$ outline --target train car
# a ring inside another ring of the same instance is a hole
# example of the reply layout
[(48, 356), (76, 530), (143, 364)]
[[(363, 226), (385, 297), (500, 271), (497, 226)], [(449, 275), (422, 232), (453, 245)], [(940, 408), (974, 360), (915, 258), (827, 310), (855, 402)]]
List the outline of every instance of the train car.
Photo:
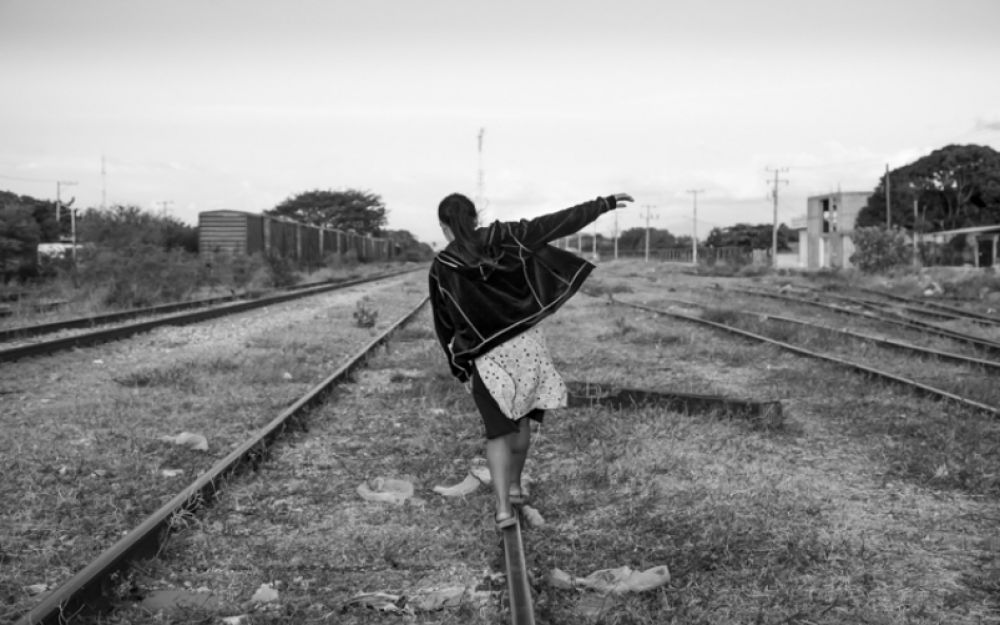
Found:
[(233, 210), (216, 210), (199, 213), (198, 233), (200, 255), (207, 256), (219, 254), (240, 255), (260, 254), (275, 255), (294, 260), (300, 266), (315, 266), (331, 255), (347, 256), (361, 260), (388, 260), (392, 255), (393, 247), (388, 239), (376, 238), (303, 224), (285, 219)]

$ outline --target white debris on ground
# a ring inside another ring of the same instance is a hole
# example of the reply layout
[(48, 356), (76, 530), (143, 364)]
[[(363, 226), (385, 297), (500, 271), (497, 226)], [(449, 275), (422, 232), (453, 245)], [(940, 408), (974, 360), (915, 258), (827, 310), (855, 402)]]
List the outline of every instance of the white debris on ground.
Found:
[(368, 501), (401, 505), (414, 495), (414, 486), (411, 481), (401, 479), (377, 477), (359, 485), (356, 490), (362, 498)]
[(573, 577), (558, 568), (552, 569), (547, 580), (552, 587), (562, 589), (583, 588), (597, 591), (602, 593), (621, 594), (635, 592), (642, 592), (662, 586), (670, 581), (670, 574), (667, 565), (661, 565), (642, 571), (635, 571), (628, 566), (624, 566), (613, 569), (604, 569), (596, 571), (585, 577)]
[(455, 585), (457, 586), (439, 587), (419, 589), (408, 595), (379, 592), (360, 593), (352, 597), (344, 603), (343, 607), (364, 607), (387, 613), (403, 615), (413, 615), (419, 612), (428, 612), (470, 604), (481, 607), (495, 601), (497, 593), (493, 591), (477, 590), (476, 586)]
[(279, 592), (269, 583), (262, 583), (251, 597), (251, 602), (258, 603), (272, 603), (278, 601), (279, 597)]
[(440, 485), (433, 487), (433, 491), (446, 497), (456, 497), (469, 495), (477, 490), (480, 485), (480, 480), (471, 474), (467, 474), (461, 482), (451, 486), (442, 486)]
[(175, 436), (164, 435), (160, 437), (161, 441), (183, 446), (199, 451), (208, 451), (208, 442), (206, 437), (200, 434), (185, 431)]

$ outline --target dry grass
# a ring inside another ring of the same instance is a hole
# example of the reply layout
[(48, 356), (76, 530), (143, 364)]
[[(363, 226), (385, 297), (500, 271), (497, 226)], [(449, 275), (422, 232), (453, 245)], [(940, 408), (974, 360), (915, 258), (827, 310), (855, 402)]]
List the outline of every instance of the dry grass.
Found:
[[(748, 423), (644, 409), (618, 412), (595, 409), (552, 412), (537, 435), (528, 468), (536, 483), (532, 493), (549, 524), (525, 534), (539, 623), (689, 624), (999, 623), (1000, 545), (995, 539), (996, 492), (903, 466), (946, 451), (915, 442), (953, 435), (948, 454), (976, 454), (973, 437), (955, 432), (960, 425), (989, 438), (992, 423), (835, 368), (681, 323), (607, 307), (603, 299), (581, 295), (545, 326), (554, 353), (567, 378), (785, 400), (789, 426), (781, 431), (758, 431)], [(435, 484), (457, 482), (482, 448), (478, 418), (462, 388), (450, 379), (425, 317), (332, 404), (312, 416), (309, 433), (280, 448), (259, 478), (238, 483), (200, 521), (196, 531), (179, 535), (163, 560), (138, 579), (141, 587), (186, 585), (209, 588), (223, 599), (226, 608), (162, 616), (157, 622), (182, 623), (247, 612), (254, 623), (380, 623), (395, 617), (341, 605), (356, 592), (379, 591), (407, 594), (425, 587), (462, 584), (497, 589), (485, 580), (500, 568), (500, 546), (490, 524), (491, 496), (485, 488), (462, 500), (443, 500), (429, 490)], [(548, 587), (543, 578), (554, 567), (578, 576), (626, 564), (638, 569), (667, 563), (674, 579), (662, 589), (606, 601), (600, 617), (588, 618), (580, 608), (587, 595)], [(353, 490), (363, 479), (381, 475), (412, 478), (424, 503), (394, 508), (361, 501)], [(441, 624), (509, 622), (503, 605), (492, 604), (414, 616), (403, 621)], [(283, 592), (278, 607), (263, 610), (245, 603), (259, 583), (275, 581)], [(129, 622), (141, 613), (130, 607), (106, 622)], [(647, 295), (671, 277), (655, 276)]]
[[(605, 298), (580, 295), (545, 325), (553, 353), (566, 378), (631, 386), (784, 400), (787, 428), (761, 431), (744, 422), (651, 409), (554, 411), (536, 437), (528, 469), (534, 479), (533, 497), (549, 524), (525, 533), (538, 623), (691, 624), (963, 624), (1000, 622), (1000, 543), (996, 539), (996, 493), (980, 483), (926, 470), (942, 459), (980, 458), (982, 467), (967, 461), (964, 469), (985, 478), (993, 469), (987, 457), (997, 438), (993, 421), (868, 380), (847, 371), (679, 321), (608, 306)], [(509, 622), (509, 616), (497, 602), (402, 618), (359, 608), (342, 609), (344, 600), (361, 591), (409, 593), (425, 587), (462, 584), (496, 590), (488, 574), (500, 570), (500, 545), (491, 523), (491, 494), (484, 488), (461, 500), (444, 500), (429, 487), (460, 481), (472, 457), (482, 454), (481, 425), (470, 400), (449, 375), (425, 314), (330, 404), (312, 413), (305, 431), (277, 448), (260, 473), (234, 480), (218, 502), (169, 543), (163, 559), (150, 563), (133, 578), (139, 590), (167, 587), (205, 588), (217, 596), (221, 606), (153, 616), (128, 603), (100, 622), (218, 623), (220, 617), (247, 614), (253, 624), (418, 622), (444, 624)], [(581, 609), (586, 593), (555, 589), (543, 581), (554, 566), (577, 576), (626, 564), (638, 569), (666, 563), (674, 578), (663, 588), (607, 601), (599, 618), (588, 618)], [(667, 288), (699, 287), (699, 278), (614, 262), (598, 270), (606, 287), (649, 302)], [(422, 503), (397, 507), (361, 501), (353, 489), (373, 476), (411, 477)], [(248, 604), (249, 596), (265, 581), (278, 586), (281, 599), (268, 609)]]

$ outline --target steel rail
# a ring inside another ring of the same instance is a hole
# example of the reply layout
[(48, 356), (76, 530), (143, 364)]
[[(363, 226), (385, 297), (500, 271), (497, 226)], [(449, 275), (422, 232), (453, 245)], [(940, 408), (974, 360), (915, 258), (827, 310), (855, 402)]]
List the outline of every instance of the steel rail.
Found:
[(394, 333), (413, 318), (428, 302), (425, 296), (417, 306), (376, 337), (335, 371), (224, 458), (214, 465), (131, 531), (66, 581), (43, 597), (37, 605), (17, 620), (14, 625), (64, 625), (83, 612), (98, 609), (104, 605), (103, 588), (113, 574), (128, 567), (133, 561), (154, 556), (173, 528), (174, 521), (186, 512), (193, 512), (208, 504), (222, 488), (222, 482), (245, 466), (259, 463), (270, 444), (309, 410), (321, 403), (332, 388), (348, 376)]
[(139, 317), (166, 314), (182, 310), (206, 307), (231, 301), (242, 298), (237, 295), (228, 295), (181, 302), (175, 302), (157, 306), (134, 309), (84, 317), (79, 317), (40, 324), (0, 329), (0, 341), (8, 341), (19, 338), (38, 336), (63, 330), (90, 327), (122, 321)]
[[(961, 332), (945, 329), (930, 323), (909, 317), (887, 309), (889, 304), (848, 296), (830, 293), (824, 293), (825, 297), (867, 308), (882, 316), (886, 319), (893, 319), (905, 322), (918, 327), (923, 331), (934, 331), (945, 332), (957, 336), (973, 339), (992, 349), (1000, 351), (1000, 343)], [(923, 313), (943, 317), (943, 313)], [(954, 316), (946, 316), (951, 320), (955, 320)]]
[(532, 602), (531, 590), (527, 575), (527, 568), (521, 531), (521, 522), (522, 516), (519, 509), (515, 508), (515, 513), (519, 521), (509, 527), (502, 530), (507, 576), (507, 581), (512, 625), (535, 625)]
[[(891, 347), (918, 352), (932, 356), (987, 368), (1000, 370), (1000, 362), (983, 359), (921, 346), (885, 337), (880, 337), (812, 323), (801, 319), (768, 313), (743, 310), (732, 310), (732, 312), (747, 316), (755, 316), (823, 330)], [(708, 308), (707, 305), (675, 298), (669, 298), (665, 301), (675, 302), (690, 307)]]
[[(14, 339), (38, 336), (62, 330), (93, 327), (146, 316), (160, 315), (190, 309), (203, 308), (237, 300), (259, 300), (264, 298), (249, 294), (232, 294), (187, 301), (174, 302), (153, 306), (62, 320), (39, 324), (0, 329), (0, 341), (9, 341)], [(284, 294), (327, 286), (335, 287), (343, 285), (350, 280), (328, 280), (320, 282), (290, 286), (278, 289)], [(380, 276), (390, 276), (405, 272), (406, 271), (386, 273)]]
[[(818, 295), (845, 302), (865, 307), (880, 312), (903, 318), (907, 318), (889, 308), (897, 305), (887, 302), (874, 300), (867, 298), (835, 293), (824, 292)], [(900, 307), (906, 311), (917, 314), (944, 320), (971, 320), (966, 317), (964, 318), (948, 312), (923, 309), (913, 306), (908, 306), (904, 305)], [(917, 320), (911, 320), (920, 323), (924, 323)]]
[(914, 380), (872, 367), (837, 357), (813, 351), (775, 339), (720, 323), (685, 314), (663, 310), (641, 304), (625, 302), (611, 296), (610, 299), (613, 303), (660, 315), (673, 317), (709, 326), (752, 339), (774, 345), (797, 354), (830, 362), (890, 381), (912, 387), (927, 394), (952, 400), (1000, 418), (1000, 408), (988, 405)]
[(991, 351), (1000, 353), (1000, 343), (962, 333), (947, 330), (934, 325), (905, 318), (897, 315), (891, 316), (882, 316), (869, 312), (862, 312), (823, 302), (752, 289), (730, 288), (730, 291), (818, 307), (848, 315), (859, 316), (876, 321), (895, 325), (922, 332), (940, 336), (979, 347)]
[(71, 348), (89, 346), (126, 338), (165, 325), (182, 325), (199, 322), (211, 319), (348, 287), (394, 277), (415, 271), (418, 269), (407, 270), (310, 287), (294, 291), (188, 312), (183, 312), (114, 328), (102, 329), (62, 338), (0, 349), (0, 363), (12, 361), (25, 357), (45, 355)]
[(863, 288), (859, 288), (860, 291), (893, 300), (915, 305), (915, 307), (929, 307), (938, 309), (949, 313), (958, 318), (965, 318), (975, 322), (983, 322), (995, 325), (1000, 325), (1000, 318), (986, 314), (966, 310), (938, 302), (921, 300), (914, 298), (888, 293), (881, 292), (871, 289)]

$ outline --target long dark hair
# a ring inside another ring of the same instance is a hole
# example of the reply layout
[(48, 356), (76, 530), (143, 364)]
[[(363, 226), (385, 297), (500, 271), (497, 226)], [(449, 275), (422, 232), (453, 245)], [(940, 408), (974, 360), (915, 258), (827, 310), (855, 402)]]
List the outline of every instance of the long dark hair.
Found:
[(456, 244), (470, 256), (480, 262), (495, 266), (495, 261), (488, 256), (482, 242), (476, 233), (478, 222), (477, 212), (474, 204), (467, 196), (457, 193), (453, 193), (444, 198), (440, 203), (438, 209), (438, 215), (440, 222), (448, 227), (454, 235)]

